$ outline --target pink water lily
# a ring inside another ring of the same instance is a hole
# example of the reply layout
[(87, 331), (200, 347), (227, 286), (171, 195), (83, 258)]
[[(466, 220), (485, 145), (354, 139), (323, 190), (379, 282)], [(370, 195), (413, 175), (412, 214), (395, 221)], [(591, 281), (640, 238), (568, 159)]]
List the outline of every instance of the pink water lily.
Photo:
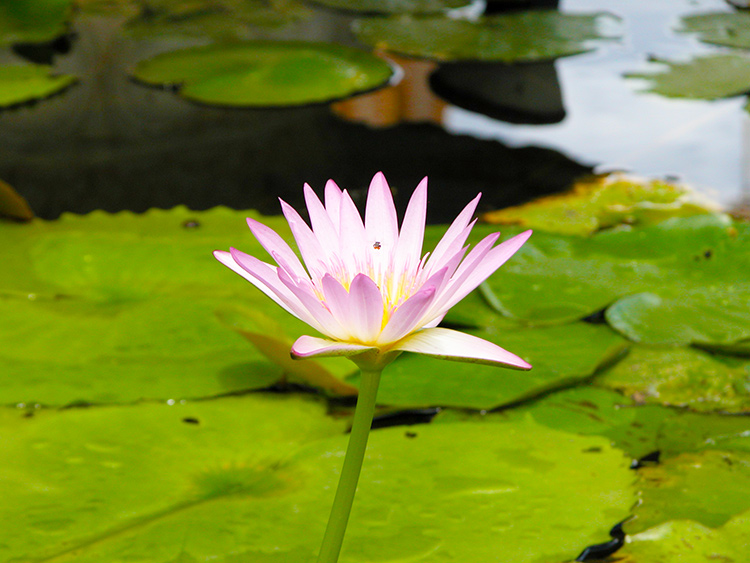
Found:
[(228, 251), (214, 251), (217, 259), (253, 284), (283, 308), (327, 337), (302, 336), (292, 345), (292, 355), (301, 358), (316, 356), (351, 356), (407, 351), (450, 359), (504, 365), (521, 369), (531, 369), (526, 361), (490, 342), (461, 332), (437, 327), (446, 312), (506, 262), (529, 238), (531, 231), (524, 232), (495, 246), (500, 233), (489, 234), (469, 251), (465, 243), (475, 222), (472, 218), (481, 194), (469, 203), (453, 222), (432, 253), (422, 256), (427, 200), (427, 178), (421, 182), (411, 197), (400, 230), (391, 191), (382, 172), (373, 177), (368, 193), (364, 222), (348, 193), (329, 180), (325, 188), (325, 206), (308, 184), (303, 187), (311, 228), (292, 207), (281, 200), (281, 206), (298, 246), (304, 265), (286, 242), (270, 228), (253, 219), (246, 219), (251, 231), (278, 265), (272, 265), (233, 248)]

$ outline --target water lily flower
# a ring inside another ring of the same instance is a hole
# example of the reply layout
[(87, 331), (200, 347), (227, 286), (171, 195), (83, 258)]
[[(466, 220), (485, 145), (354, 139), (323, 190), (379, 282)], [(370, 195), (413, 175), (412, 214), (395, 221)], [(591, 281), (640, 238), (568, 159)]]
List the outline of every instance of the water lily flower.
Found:
[(405, 351), (450, 359), (504, 365), (518, 369), (531, 368), (526, 361), (494, 344), (461, 332), (437, 327), (448, 310), (473, 290), (513, 255), (531, 235), (528, 230), (496, 246), (500, 233), (488, 235), (469, 252), (465, 243), (474, 224), (472, 217), (480, 196), (471, 201), (456, 218), (432, 253), (422, 256), (427, 200), (427, 178), (421, 182), (411, 197), (400, 230), (392, 196), (384, 175), (378, 172), (373, 179), (368, 192), (364, 222), (350, 196), (330, 180), (325, 187), (325, 206), (308, 184), (303, 187), (311, 228), (290, 205), (281, 200), (282, 211), (290, 226), (304, 263), (277, 233), (254, 219), (246, 219), (251, 231), (278, 265), (272, 265), (233, 248), (229, 251), (214, 251), (217, 259), (253, 284), (283, 308), (327, 337), (302, 336), (294, 343), (291, 352), (294, 357), (347, 356), (360, 363), (386, 363), (398, 353)]
[(466, 296), (510, 258), (532, 234), (529, 230), (497, 245), (499, 233), (488, 235), (470, 250), (465, 244), (476, 220), (472, 220), (480, 195), (470, 202), (457, 217), (432, 252), (422, 256), (427, 200), (427, 178), (418, 185), (410, 200), (400, 230), (391, 192), (382, 173), (377, 173), (369, 185), (364, 222), (348, 193), (329, 180), (325, 189), (325, 206), (307, 183), (303, 188), (311, 226), (290, 206), (281, 200), (282, 210), (290, 226), (305, 265), (279, 235), (255, 219), (247, 219), (251, 231), (277, 264), (270, 264), (235, 249), (213, 252), (217, 259), (257, 287), (287, 311), (328, 337), (302, 336), (292, 345), (291, 354), (296, 358), (347, 356), (361, 368), (359, 394), (344, 463), (317, 563), (334, 563), (338, 560), (366, 448), (376, 402), (377, 391), (382, 369), (402, 352), (413, 352), (442, 358), (499, 365), (520, 369), (532, 368), (525, 360), (483, 339), (437, 326), (450, 308)]

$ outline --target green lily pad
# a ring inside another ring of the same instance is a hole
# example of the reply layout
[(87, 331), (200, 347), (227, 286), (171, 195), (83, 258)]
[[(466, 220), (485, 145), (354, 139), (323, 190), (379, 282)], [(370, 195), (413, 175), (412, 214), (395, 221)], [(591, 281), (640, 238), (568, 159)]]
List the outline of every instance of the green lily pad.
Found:
[[(631, 339), (647, 343), (687, 344), (693, 342), (708, 345), (736, 343), (750, 338), (750, 280), (746, 274), (750, 269), (750, 224), (732, 222), (723, 215), (701, 215), (687, 218), (675, 218), (641, 228), (607, 231), (588, 238), (573, 237), (536, 232), (518, 253), (487, 281), (501, 313), (534, 324), (562, 323), (583, 318), (616, 304), (607, 316), (609, 322)], [(476, 238), (497, 229), (483, 226), (476, 229)], [(642, 292), (656, 297), (628, 297)]]
[(378, 403), (386, 405), (402, 407), (448, 406), (478, 409), (487, 409), (511, 403), (588, 378), (602, 365), (610, 362), (625, 351), (626, 343), (606, 326), (597, 326), (583, 323), (573, 325), (538, 328), (524, 328), (516, 326), (513, 330), (493, 329), (466, 331), (496, 343), (521, 356), (534, 366), (530, 372), (518, 372), (491, 366), (482, 366), (470, 363), (444, 361), (415, 354), (405, 354), (385, 369), (378, 394)]
[(664, 460), (659, 464), (642, 467), (639, 471), (640, 477), (636, 487), (639, 491), (639, 503), (634, 509), (634, 518), (623, 525), (628, 534), (638, 533), (671, 520), (689, 519), (714, 529), (724, 524), (732, 517), (750, 509), (750, 452), (706, 450), (698, 453), (687, 453)]
[(23, 42), (33, 43), (49, 41), (61, 35), (66, 32), (66, 25), (71, 13), (71, 0), (13, 0), (0, 3), (0, 44), (7, 44)]
[(731, 47), (750, 48), (750, 14), (742, 11), (734, 12), (712, 12), (683, 17), (678, 31), (688, 33), (697, 33), (700, 40), (707, 43)]
[(414, 18), (408, 16), (385, 18), (371, 18), (359, 20), (354, 24), (354, 31), (359, 41), (379, 49), (384, 49), (406, 55), (445, 61), (468, 60), (492, 61), (509, 63), (514, 62), (548, 60), (581, 53), (591, 50), (588, 41), (613, 37), (602, 34), (600, 30), (605, 24), (612, 25), (620, 20), (608, 14), (562, 14), (557, 11), (534, 10), (480, 18), (476, 20), (461, 20), (438, 16)]
[(623, 549), (617, 552), (617, 563), (663, 563), (669, 561), (678, 561), (682, 563), (715, 563), (716, 561), (737, 562), (743, 561), (747, 554), (747, 547), (750, 543), (750, 510), (732, 518), (725, 524), (715, 529), (709, 528), (691, 520), (670, 521), (629, 537)]
[[(7, 503), (0, 511), (0, 523), (10, 534), (0, 547), (0, 559), (50, 560), (75, 554), (75, 560), (95, 560), (101, 552), (119, 545), (118, 557), (126, 557), (137, 538), (154, 541), (150, 533), (163, 522), (173, 529), (154, 543), (139, 547), (141, 556), (151, 561), (172, 561), (182, 547), (201, 551), (213, 540), (215, 548), (231, 554), (232, 546), (211, 522), (217, 521), (239, 532), (255, 526), (255, 520), (225, 516), (238, 505), (264, 504), (304, 487), (304, 473), (290, 468), (286, 461), (301, 445), (344, 432), (344, 422), (325, 416), (326, 406), (318, 401), (274, 395), (257, 395), (206, 402), (168, 405), (145, 404), (133, 407), (106, 407), (60, 411), (36, 410), (30, 419), (17, 409), (0, 409), (0, 428), (9, 438), (0, 446), (6, 459), (15, 459), (1, 470), (0, 488)], [(112, 553), (98, 561), (117, 560)], [(204, 520), (199, 516), (206, 512), (214, 515)], [(21, 514), (11, 506), (25, 506)]]
[(667, 456), (685, 452), (697, 452), (709, 449), (716, 450), (750, 452), (750, 424), (746, 415), (732, 416), (703, 413), (696, 413), (684, 412), (665, 420), (657, 439), (658, 447), (662, 454)]
[(335, 44), (289, 41), (256, 41), (191, 48), (165, 53), (139, 63), (133, 73), (135, 78), (147, 84), (161, 86), (178, 86), (180, 95), (196, 102), (224, 106), (249, 106), (266, 107), (298, 105), (327, 102), (378, 88), (386, 84), (391, 78), (393, 71), (386, 61), (369, 53)]
[(337, 10), (373, 14), (423, 14), (440, 13), (452, 9), (464, 7), (470, 4), (472, 0), (311, 0), (311, 3)]
[(36, 100), (47, 98), (64, 90), (73, 84), (78, 80), (72, 75), (51, 75), (51, 67), (43, 65), (1, 65), (0, 70), (0, 107), (9, 107)]
[(722, 411), (727, 412), (750, 412), (750, 362), (730, 359), (722, 360), (699, 350), (684, 348), (654, 348), (637, 346), (632, 348), (628, 356), (612, 368), (597, 376), (595, 384), (617, 390), (641, 402), (685, 407), (702, 412)]
[(653, 60), (665, 68), (661, 71), (642, 73), (628, 73), (625, 77), (643, 79), (648, 82), (647, 91), (670, 97), (710, 100), (741, 95), (750, 92), (750, 57), (740, 54), (731, 53), (698, 57), (686, 62), (679, 62), (663, 60)]
[(433, 424), (450, 423), (458, 421), (480, 421), (490, 423), (513, 423), (520, 419), (529, 418), (540, 424), (555, 430), (588, 436), (599, 436), (609, 439), (612, 446), (621, 450), (633, 459), (639, 459), (659, 449), (658, 434), (665, 422), (678, 415), (671, 409), (653, 405), (639, 406), (630, 399), (608, 390), (584, 385), (558, 391), (535, 401), (510, 409), (489, 413), (450, 409), (443, 409), (433, 420)]
[(685, 187), (659, 180), (645, 180), (616, 174), (577, 182), (570, 192), (541, 198), (529, 203), (483, 214), (482, 220), (490, 224), (517, 225), (562, 234), (589, 235), (601, 230), (623, 225), (640, 225), (656, 223), (674, 216), (690, 216), (709, 212), (713, 206), (704, 201), (694, 192)]
[[(2, 458), (17, 460), (3, 469), (3, 507), (0, 519), (9, 536), (0, 547), (2, 559), (39, 559), (72, 556), (79, 562), (145, 559), (154, 563), (180, 561), (273, 562), (292, 561), (303, 563), (315, 561), (348, 437), (315, 440), (341, 428), (340, 423), (322, 417), (319, 405), (266, 396), (183, 405), (75, 410), (23, 419), (16, 414), (4, 426), (11, 438), (0, 443)], [(602, 539), (613, 522), (623, 518), (634, 500), (627, 460), (600, 438), (580, 437), (520, 422), (509, 427), (468, 423), (378, 430), (371, 437), (341, 559), (342, 563), (424, 561), (450, 557), (476, 561), (490, 561), (499, 552), (516, 563), (570, 560), (587, 545)], [(538, 542), (540, 528), (548, 541)], [(11, 507), (24, 506), (21, 513)]]

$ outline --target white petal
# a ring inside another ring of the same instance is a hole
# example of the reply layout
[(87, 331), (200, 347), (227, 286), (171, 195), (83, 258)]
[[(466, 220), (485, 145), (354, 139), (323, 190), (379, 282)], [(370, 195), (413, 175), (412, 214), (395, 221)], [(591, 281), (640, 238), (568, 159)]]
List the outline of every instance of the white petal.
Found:
[(291, 357), (300, 359), (314, 357), (350, 356), (359, 354), (373, 349), (373, 347), (350, 343), (333, 341), (305, 335), (300, 337), (293, 345), (291, 349)]
[[(393, 267), (396, 273), (415, 270), (421, 259), (424, 236), (426, 217), (427, 193), (427, 178), (424, 178), (415, 190), (408, 204), (399, 236)], [(397, 279), (398, 275), (393, 277)]]
[(320, 246), (318, 240), (308, 225), (291, 206), (282, 200), (280, 200), (282, 211), (289, 224), (301, 254), (309, 272), (315, 278), (320, 278), (325, 272), (325, 265), (323, 261), (325, 254)]
[(338, 251), (339, 244), (338, 239), (338, 232), (325, 209), (315, 193), (309, 185), (305, 183), (304, 188), (304, 195), (312, 227), (313, 232), (317, 239), (322, 250), (330, 262), (330, 257)]
[(531, 369), (531, 365), (521, 358), (486, 340), (465, 333), (443, 328), (429, 328), (415, 333), (405, 338), (391, 349), (396, 350), (414, 352), (444, 359), (492, 365), (501, 365), (517, 369), (526, 370)]
[(284, 267), (288, 269), (290, 273), (298, 277), (306, 277), (307, 273), (296, 255), (289, 245), (274, 231), (265, 225), (251, 218), (247, 218), (247, 223), (252, 233), (264, 248), (270, 255), (276, 253), (282, 257), (285, 263)]
[(396, 210), (390, 189), (382, 172), (378, 172), (373, 179), (368, 191), (365, 215), (365, 227), (368, 245), (378, 251), (372, 254), (380, 261), (387, 261), (382, 259), (383, 256), (388, 257), (392, 255), (398, 238), (398, 220)]
[(357, 274), (351, 284), (349, 294), (349, 328), (359, 342), (374, 342), (381, 330), (384, 310), (383, 300), (380, 290), (374, 281), (364, 274)]
[(326, 211), (329, 216), (332, 223), (337, 231), (338, 232), (340, 221), (340, 207), (342, 192), (333, 180), (328, 180), (325, 187), (325, 205)]

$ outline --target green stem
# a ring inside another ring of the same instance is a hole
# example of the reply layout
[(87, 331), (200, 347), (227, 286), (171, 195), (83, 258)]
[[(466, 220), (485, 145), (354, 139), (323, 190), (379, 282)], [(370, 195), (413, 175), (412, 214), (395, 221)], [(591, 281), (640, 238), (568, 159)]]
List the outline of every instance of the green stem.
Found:
[(375, 408), (377, 391), (382, 370), (361, 370), (361, 383), (349, 441), (338, 486), (317, 563), (337, 563), (355, 494), (370, 431)]

